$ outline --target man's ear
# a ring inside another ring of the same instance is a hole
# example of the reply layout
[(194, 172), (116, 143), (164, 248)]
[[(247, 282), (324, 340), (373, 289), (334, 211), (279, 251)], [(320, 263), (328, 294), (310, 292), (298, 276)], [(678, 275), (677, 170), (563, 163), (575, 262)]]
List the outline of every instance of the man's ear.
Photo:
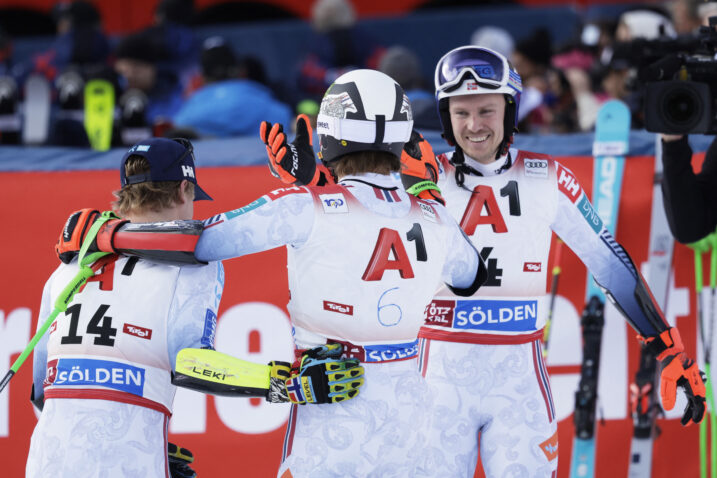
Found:
[(188, 180), (185, 179), (181, 181), (179, 190), (180, 192), (178, 199), (179, 204), (183, 204), (187, 201), (193, 201), (193, 197), (188, 197), (189, 195), (193, 196), (189, 191), (189, 184), (190, 184)]

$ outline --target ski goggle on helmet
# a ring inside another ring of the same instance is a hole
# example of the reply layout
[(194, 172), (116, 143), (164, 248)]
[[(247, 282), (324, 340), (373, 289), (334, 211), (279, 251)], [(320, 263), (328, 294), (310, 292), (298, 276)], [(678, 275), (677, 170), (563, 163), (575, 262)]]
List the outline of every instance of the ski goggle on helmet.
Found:
[(516, 103), (516, 115), (522, 89), (522, 84), (520, 76), (504, 56), (487, 48), (471, 46), (463, 46), (450, 51), (439, 60), (435, 72), (435, 79), (436, 99), (440, 100), (454, 96), (464, 95), (498, 93), (510, 95)]

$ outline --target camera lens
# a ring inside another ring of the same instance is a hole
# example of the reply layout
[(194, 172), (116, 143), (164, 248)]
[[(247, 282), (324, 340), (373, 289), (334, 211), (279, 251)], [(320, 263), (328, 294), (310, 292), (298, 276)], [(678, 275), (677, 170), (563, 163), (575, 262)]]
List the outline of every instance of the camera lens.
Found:
[(694, 90), (684, 87), (677, 87), (666, 91), (662, 103), (662, 111), (666, 120), (678, 126), (685, 126), (699, 119), (702, 114), (702, 105), (699, 97)]

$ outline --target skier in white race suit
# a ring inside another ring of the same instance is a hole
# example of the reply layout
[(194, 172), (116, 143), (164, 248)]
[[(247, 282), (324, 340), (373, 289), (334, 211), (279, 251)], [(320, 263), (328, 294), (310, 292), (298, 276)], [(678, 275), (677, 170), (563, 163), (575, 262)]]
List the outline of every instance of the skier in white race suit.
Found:
[[(662, 399), (667, 410), (674, 406), (676, 385), (682, 386), (689, 400), (682, 424), (703, 419), (705, 387), (696, 363), (687, 356), (676, 328), (670, 328), (629, 255), (608, 232), (573, 173), (548, 155), (510, 148), (517, 119), (522, 86), (520, 77), (504, 56), (483, 47), (460, 47), (449, 52), (438, 62), (435, 73), (436, 97), (445, 140), (456, 149), (438, 157), (438, 186), (448, 209), (471, 239), (479, 238), (481, 254), (488, 269), (488, 280), (470, 299), (459, 298), (443, 287), (427, 310), (425, 324), (420, 333), (420, 369), (436, 394), (428, 438), (431, 448), (423, 471), (430, 476), (473, 476), (479, 447), (482, 465), (488, 477), (513, 476), (557, 476), (557, 423), (547, 372), (541, 354), (541, 340), (547, 314), (546, 285), (548, 255), (553, 231), (574, 251), (625, 318), (662, 360)], [(415, 163), (409, 165), (424, 178), (431, 178), (429, 169)], [(416, 182), (404, 174), (404, 185)]]
[[(179, 256), (176, 252), (149, 251), (154, 236), (176, 243), (197, 240), (203, 228), (201, 221), (192, 221), (194, 199), (212, 199), (197, 185), (192, 144), (185, 140), (154, 138), (137, 143), (121, 158), (121, 188), (114, 206), (120, 215), (101, 237), (110, 239), (121, 225), (128, 234), (141, 237), (133, 252), (143, 249), (144, 258), (113, 254), (101, 258), (91, 265), (95, 273), (75, 296), (64, 313), (59, 314), (34, 350), (32, 402), (42, 411), (31, 440), (26, 469), (27, 477), (126, 476), (188, 478), (194, 476), (191, 453), (168, 443), (168, 425), (177, 386), (219, 395), (264, 397), (271, 403), (291, 401), (286, 384), (301, 373), (327, 375), (327, 366), (348, 367), (360, 373), (360, 365), (325, 357), (320, 363), (302, 361), (300, 370), (293, 370), (287, 362), (272, 362), (268, 365), (249, 363), (213, 350), (218, 308), (225, 282), (222, 262), (199, 265), (169, 265)], [(86, 208), (70, 216), (55, 248), (63, 263), (52, 273), (43, 290), (38, 327), (50, 316), (55, 301), (79, 269), (77, 250), (99, 213)], [(314, 383), (313, 398), (329, 400), (332, 378)]]
[[(677, 385), (683, 388), (689, 401), (682, 423), (700, 422), (704, 413), (705, 387), (696, 363), (686, 355), (677, 329), (669, 327), (629, 255), (607, 231), (573, 173), (548, 155), (511, 149), (522, 88), (520, 77), (504, 56), (483, 47), (460, 47), (449, 52), (438, 62), (435, 74), (436, 96), (444, 137), (456, 150), (435, 158), (429, 144), (415, 131), (402, 154), (402, 179), (407, 190), (422, 197), (445, 201), (446, 207), (480, 251), (489, 275), (485, 283), (471, 298), (459, 297), (442, 287), (425, 311), (425, 323), (419, 334), (419, 367), (433, 393), (431, 417), (427, 430), (427, 449), (418, 469), (418, 476), (473, 477), (479, 453), (487, 477), (516, 476), (557, 476), (557, 423), (547, 372), (542, 358), (541, 339), (547, 313), (546, 287), (547, 265), (552, 231), (556, 233), (581, 259), (608, 296), (662, 362), (662, 402), (668, 410), (674, 406)], [(303, 184), (331, 184), (331, 177), (319, 168), (293, 169), (286, 163), (279, 175), (285, 181)]]
[[(328, 406), (292, 407), (278, 477), (352, 477), (415, 476), (418, 462), (424, 455), (426, 421), (431, 399), (417, 366), (418, 333), (424, 321), (423, 313), (442, 281), (459, 296), (471, 296), (485, 279), (485, 267), (476, 249), (440, 202), (416, 198), (403, 189), (399, 176), (401, 151), (411, 135), (413, 123), (410, 103), (399, 85), (385, 74), (372, 70), (356, 70), (340, 76), (323, 96), (317, 122), (321, 158), (326, 167), (317, 168), (308, 116), (297, 117), (295, 141), (288, 143), (281, 124), (262, 123), (259, 134), (266, 146), (272, 172), (286, 182), (298, 182), (291, 174), (307, 175), (300, 184), (316, 183), (315, 178), (336, 174), (340, 182), (329, 186), (297, 186), (274, 190), (243, 207), (205, 219), (204, 228), (195, 250), (197, 260), (216, 261), (286, 246), (290, 300), (288, 307), (298, 354), (307, 348), (343, 346), (345, 360), (360, 360), (366, 379), (359, 395), (349, 401)], [(296, 403), (311, 390), (299, 382), (287, 385), (289, 397)]]
[[(202, 266), (176, 267), (113, 254), (97, 260), (92, 266), (96, 273), (77, 294), (65, 313), (60, 314), (38, 344), (34, 353), (33, 402), (43, 411), (32, 436), (26, 476), (169, 476), (167, 453), (168, 426), (176, 387), (172, 384), (170, 373), (178, 351), (188, 347), (213, 346), (217, 312), (224, 285), (223, 266), (218, 262)], [(198, 185), (195, 174), (185, 177), (181, 168), (195, 169), (193, 155), (185, 154), (189, 145), (166, 139), (154, 139), (138, 144), (123, 156), (120, 167), (122, 189), (116, 192), (115, 208), (122, 216), (136, 222), (193, 218), (193, 200), (211, 199)], [(76, 257), (63, 257), (63, 261), (46, 283), (43, 291), (38, 326), (49, 316), (56, 298), (80, 268)], [(67, 222), (85, 220), (80, 214)]]
[[(423, 311), (442, 281), (459, 294), (472, 294), (485, 277), (485, 269), (474, 247), (440, 203), (406, 194), (397, 178), (401, 151), (412, 130), (412, 114), (409, 102), (399, 85), (381, 72), (357, 69), (338, 78), (324, 95), (317, 121), (321, 160), (340, 178), (337, 184), (325, 187), (294, 187), (276, 190), (244, 207), (207, 220), (195, 254), (202, 260), (223, 259), (286, 245), (290, 294), (289, 309), (297, 350), (329, 343), (343, 343), (346, 357), (358, 359), (364, 367), (366, 380), (359, 396), (350, 402), (329, 407), (292, 407), (284, 445), (283, 461), (278, 474), (281, 478), (313, 476), (414, 476), (417, 459), (423, 455), (421, 425), (426, 420), (426, 390), (417, 368), (417, 334), (423, 322)], [(281, 124), (262, 123), (260, 133), (277, 175), (283, 164), (290, 169), (316, 163), (307, 116), (299, 115), (295, 142), (288, 144)]]

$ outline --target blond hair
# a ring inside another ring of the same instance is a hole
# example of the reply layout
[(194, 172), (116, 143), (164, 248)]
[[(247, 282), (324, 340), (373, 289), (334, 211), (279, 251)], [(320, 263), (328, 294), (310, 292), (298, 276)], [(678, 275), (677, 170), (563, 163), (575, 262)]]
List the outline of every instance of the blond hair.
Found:
[[(151, 181), (142, 183), (126, 185), (119, 190), (112, 192), (116, 199), (112, 204), (114, 211), (122, 217), (126, 216), (131, 213), (142, 213), (150, 211), (157, 212), (170, 208), (181, 202), (181, 193), (180, 189), (181, 181)], [(149, 162), (144, 157), (137, 155), (131, 155), (125, 163), (125, 173), (126, 177), (150, 172)], [(193, 201), (194, 195), (194, 184), (188, 181), (186, 190)]]

